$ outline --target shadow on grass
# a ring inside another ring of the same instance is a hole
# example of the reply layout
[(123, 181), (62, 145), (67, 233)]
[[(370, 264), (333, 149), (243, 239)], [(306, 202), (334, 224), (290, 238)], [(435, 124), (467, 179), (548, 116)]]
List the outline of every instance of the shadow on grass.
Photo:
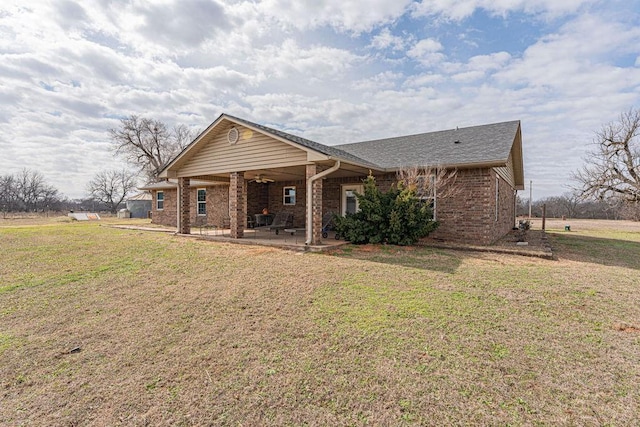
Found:
[(385, 245), (347, 245), (326, 253), (327, 255), (387, 264), (447, 273), (454, 273), (460, 265), (463, 257), (458, 253), (450, 251), (433, 248), (416, 246), (412, 247)]
[(595, 263), (607, 266), (614, 266), (640, 270), (640, 242), (629, 240), (606, 238), (556, 232), (548, 232), (551, 244), (558, 259)]

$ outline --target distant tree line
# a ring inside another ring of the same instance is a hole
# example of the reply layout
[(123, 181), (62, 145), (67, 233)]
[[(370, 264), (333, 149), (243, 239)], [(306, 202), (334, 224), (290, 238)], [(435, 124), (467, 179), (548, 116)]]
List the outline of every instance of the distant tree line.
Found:
[(24, 168), (22, 171), (15, 174), (9, 174), (0, 176), (0, 209), (4, 212), (35, 212), (49, 210), (59, 210), (63, 201), (62, 196), (56, 188), (47, 183), (43, 175), (39, 172)]
[(13, 174), (0, 175), (0, 211), (4, 217), (10, 213), (33, 213), (75, 211), (92, 211), (97, 212), (112, 211), (112, 205), (92, 197), (81, 199), (71, 200), (58, 191), (55, 187), (47, 183), (43, 175), (39, 172), (25, 168), (20, 172)]
[[(596, 219), (610, 219), (617, 220), (622, 219), (640, 221), (640, 206), (636, 203), (631, 203), (627, 200), (620, 198), (610, 197), (602, 200), (596, 199), (585, 199), (579, 195), (574, 193), (568, 193), (561, 196), (557, 196), (549, 197), (533, 201), (531, 207), (531, 212), (533, 217), (542, 217), (543, 213), (543, 206), (546, 205), (546, 217), (551, 218)], [(517, 204), (517, 216), (528, 216), (529, 210), (529, 200), (518, 197)]]

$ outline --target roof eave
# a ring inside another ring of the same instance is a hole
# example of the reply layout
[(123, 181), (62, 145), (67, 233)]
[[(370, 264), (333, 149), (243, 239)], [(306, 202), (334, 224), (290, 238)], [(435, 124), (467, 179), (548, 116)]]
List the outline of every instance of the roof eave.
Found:
[(342, 163), (344, 163), (363, 168), (373, 170), (380, 172), (387, 172), (387, 169), (379, 166), (378, 165), (362, 163), (347, 159), (335, 156), (328, 156), (328, 160), (339, 161)]
[(507, 158), (503, 160), (496, 160), (476, 162), (454, 163), (446, 163), (419, 165), (409, 165), (394, 167), (385, 168), (385, 170), (389, 172), (393, 172), (407, 168), (415, 167), (426, 168), (438, 168), (449, 169), (454, 168), (461, 169), (486, 168), (506, 166), (508, 161)]
[(166, 181), (163, 182), (155, 183), (144, 185), (146, 186), (137, 187), (137, 189), (145, 191), (164, 190), (173, 189), (177, 188), (178, 185), (175, 183), (174, 183)]

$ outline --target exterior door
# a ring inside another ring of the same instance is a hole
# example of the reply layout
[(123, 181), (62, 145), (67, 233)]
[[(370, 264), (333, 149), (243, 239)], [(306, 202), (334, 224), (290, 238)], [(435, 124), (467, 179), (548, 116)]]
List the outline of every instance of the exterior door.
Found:
[(342, 185), (342, 196), (341, 211), (342, 215), (346, 215), (346, 213), (356, 213), (359, 209), (358, 199), (355, 195), (355, 193), (363, 194), (364, 188), (362, 184), (355, 184), (351, 185)]

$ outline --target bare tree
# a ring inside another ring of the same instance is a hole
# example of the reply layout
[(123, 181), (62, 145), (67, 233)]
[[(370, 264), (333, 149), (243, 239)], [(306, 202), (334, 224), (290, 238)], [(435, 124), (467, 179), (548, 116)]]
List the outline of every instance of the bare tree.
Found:
[(193, 134), (186, 125), (178, 125), (171, 129), (165, 124), (156, 120), (133, 115), (121, 120), (121, 127), (109, 130), (110, 135), (115, 151), (122, 156), (130, 165), (144, 173), (146, 179), (150, 182), (156, 181), (160, 171), (187, 146), (192, 139)]
[(87, 186), (87, 190), (94, 199), (105, 204), (112, 213), (116, 213), (120, 205), (136, 186), (136, 181), (135, 174), (124, 169), (119, 171), (117, 170), (104, 171), (97, 173)]
[(616, 196), (621, 198), (631, 205), (637, 205), (640, 200), (640, 110), (632, 109), (620, 115), (619, 120), (603, 126), (597, 133), (594, 141), (595, 149), (587, 154), (583, 167), (573, 174), (573, 178), (582, 186), (578, 190), (581, 197), (603, 200)]
[(453, 197), (459, 193), (462, 188), (457, 183), (457, 169), (448, 169), (440, 166), (432, 167), (422, 167), (412, 166), (399, 169), (396, 174), (398, 181), (402, 183), (405, 187), (414, 188), (419, 196), (424, 197), (435, 197), (443, 199)]
[(17, 195), (16, 186), (16, 181), (14, 175), (4, 175), (0, 177), (0, 207), (5, 217), (7, 212), (11, 212), (15, 211), (19, 209), (19, 203)]
[(59, 208), (60, 200), (61, 196), (56, 188), (48, 184), (43, 175), (39, 172), (25, 168), (17, 174), (0, 176), (0, 209), (4, 212), (29, 211), (41, 211)]
[(580, 205), (580, 197), (578, 193), (574, 191), (569, 193), (566, 193), (559, 197), (558, 202), (561, 208), (564, 215), (569, 218), (576, 218), (578, 214), (578, 209)]

